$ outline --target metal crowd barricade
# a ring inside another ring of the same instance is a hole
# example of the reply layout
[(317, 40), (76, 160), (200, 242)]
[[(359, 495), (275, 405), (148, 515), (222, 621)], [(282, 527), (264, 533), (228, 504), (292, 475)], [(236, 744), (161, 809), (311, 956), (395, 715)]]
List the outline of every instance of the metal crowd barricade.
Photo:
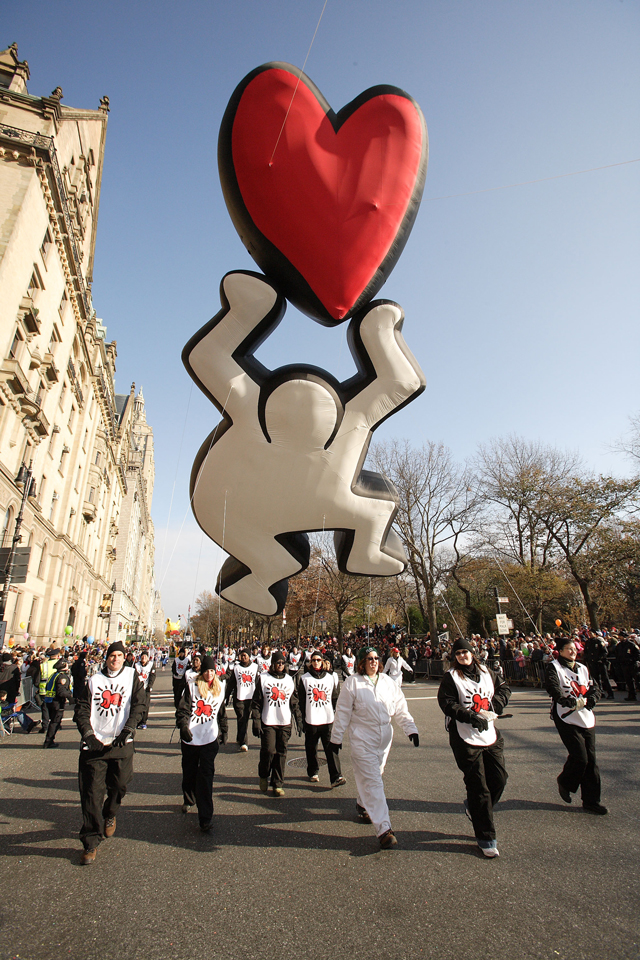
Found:
[[(542, 661), (532, 661), (526, 658), (523, 665), (514, 660), (502, 660), (488, 661), (487, 665), (492, 669), (502, 674), (508, 683), (513, 684), (540, 687), (544, 686), (545, 668), (546, 664)], [(445, 671), (449, 667), (442, 660), (431, 658), (422, 658), (416, 663), (415, 674), (416, 679), (440, 681), (444, 675)]]

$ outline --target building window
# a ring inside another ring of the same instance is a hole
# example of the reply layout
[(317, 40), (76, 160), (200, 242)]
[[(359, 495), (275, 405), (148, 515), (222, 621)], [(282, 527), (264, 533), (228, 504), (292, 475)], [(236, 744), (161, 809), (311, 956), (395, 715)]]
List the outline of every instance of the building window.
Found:
[(34, 264), (34, 269), (28, 285), (27, 293), (32, 299), (37, 292), (44, 289), (44, 284), (39, 270), (36, 264)]
[(70, 431), (72, 430), (73, 424), (75, 417), (76, 410), (75, 406), (72, 405), (67, 426)]
[(60, 408), (63, 409), (65, 400), (66, 399), (67, 385), (66, 380), (62, 385), (58, 403)]
[(92, 504), (95, 502), (96, 489), (93, 485), (89, 489), (88, 502)]
[(49, 229), (47, 229), (44, 236), (42, 244), (40, 250), (43, 260), (47, 261), (46, 260), (48, 252), (51, 246), (52, 240), (51, 234)]
[(62, 450), (59, 468), (60, 473), (64, 475), (64, 471), (66, 463), (66, 459), (71, 449), (65, 444), (62, 449)]
[(13, 516), (13, 510), (10, 506), (6, 511), (4, 516), (1, 539), (3, 548), (10, 544), (11, 537), (11, 532)]
[(18, 360), (21, 352), (23, 340), (20, 332), (17, 328), (9, 351), (9, 358)]
[(68, 300), (66, 289), (63, 292), (58, 309), (59, 315), (62, 323), (64, 324), (64, 317)]
[(54, 519), (55, 511), (59, 498), (59, 494), (55, 491), (54, 491), (51, 502), (49, 518), (49, 521), (53, 523)]
[(75, 487), (75, 492), (79, 492), (80, 487), (81, 473), (81, 466), (79, 466), (78, 469)]
[(87, 447), (88, 433), (88, 429), (86, 429), (85, 432), (82, 445), (83, 452), (86, 452)]
[(28, 619), (27, 624), (27, 631), (30, 635), (33, 632), (33, 628), (35, 624), (36, 613), (38, 604), (38, 598), (34, 597), (32, 601), (31, 608)]
[(95, 460), (95, 465), (99, 467), (101, 462), (101, 453), (100, 451), (96, 451)]
[(48, 547), (48, 542), (44, 541), (42, 548), (40, 560), (37, 573), (38, 578), (44, 579), (46, 568), (47, 555)]

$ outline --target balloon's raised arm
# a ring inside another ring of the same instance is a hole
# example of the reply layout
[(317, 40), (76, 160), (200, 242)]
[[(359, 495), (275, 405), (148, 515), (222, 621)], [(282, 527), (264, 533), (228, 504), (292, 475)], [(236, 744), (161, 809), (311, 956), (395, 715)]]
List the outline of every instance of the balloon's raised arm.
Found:
[(221, 285), (222, 308), (217, 315), (191, 338), (183, 350), (182, 359), (190, 375), (218, 409), (233, 418), (234, 410), (252, 400), (256, 410), (261, 374), (268, 373), (253, 357), (253, 353), (278, 324), (284, 315), (285, 301), (269, 283), (257, 274), (246, 272), (236, 272), (225, 275)]
[(355, 414), (364, 418), (371, 430), (395, 411), (424, 390), (426, 383), (422, 370), (407, 345), (401, 333), (404, 316), (400, 307), (395, 303), (384, 301), (373, 304), (360, 320), (356, 317), (351, 323), (348, 334), (351, 351), (361, 368), (359, 377), (366, 376), (366, 385), (360, 389), (355, 389), (358, 378), (354, 378), (354, 389), (345, 406), (346, 415)]

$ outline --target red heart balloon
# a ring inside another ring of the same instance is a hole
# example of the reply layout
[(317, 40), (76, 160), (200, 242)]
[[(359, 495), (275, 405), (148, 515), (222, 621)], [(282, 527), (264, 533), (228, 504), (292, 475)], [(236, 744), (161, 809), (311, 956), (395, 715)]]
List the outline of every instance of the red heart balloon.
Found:
[(327, 326), (343, 321), (368, 302), (383, 284), (400, 255), (415, 220), (424, 185), (428, 153), (426, 125), (418, 104), (400, 89), (388, 86), (372, 87), (335, 114), (311, 80), (290, 64), (270, 63), (253, 70), (236, 89), (225, 112), (219, 138), (219, 170), (225, 200), (235, 226), (252, 257), (291, 302)]

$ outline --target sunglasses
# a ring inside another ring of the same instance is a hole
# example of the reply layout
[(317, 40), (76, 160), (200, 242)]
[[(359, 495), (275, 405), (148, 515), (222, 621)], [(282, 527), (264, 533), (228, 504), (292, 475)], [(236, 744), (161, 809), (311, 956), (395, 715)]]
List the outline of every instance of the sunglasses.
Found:
[(368, 656), (366, 657), (365, 658), (365, 662), (378, 662), (379, 658), (377, 656), (375, 657)]

